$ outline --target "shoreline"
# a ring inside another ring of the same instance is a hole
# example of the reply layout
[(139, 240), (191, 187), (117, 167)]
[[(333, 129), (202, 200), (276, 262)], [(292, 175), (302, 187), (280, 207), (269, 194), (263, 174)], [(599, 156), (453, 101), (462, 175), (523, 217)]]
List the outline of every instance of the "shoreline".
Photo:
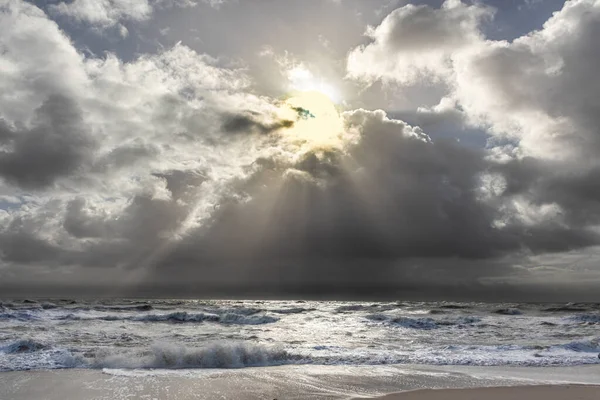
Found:
[[(215, 398), (237, 400), (291, 400), (322, 399), (338, 400), (359, 399), (420, 400), (504, 400), (508, 398), (532, 400), (600, 400), (600, 365), (592, 366), (531, 368), (523, 367), (472, 367), (412, 365), (350, 366), (289, 365), (276, 367), (259, 367), (236, 369), (193, 369), (185, 370), (67, 369), (0, 372), (0, 398), (10, 400), (63, 400), (67, 398), (89, 398), (119, 400), (153, 398), (187, 400), (211, 400)], [(570, 388), (567, 398), (563, 388)]]
[[(373, 400), (479, 400), (484, 398), (487, 400), (504, 400), (509, 399), (522, 400), (596, 400), (600, 398), (600, 385), (528, 385), (526, 386), (499, 386), (472, 388), (425, 389), (420, 389), (393, 393), (381, 396), (370, 398)], [(357, 396), (354, 400), (365, 399)]]

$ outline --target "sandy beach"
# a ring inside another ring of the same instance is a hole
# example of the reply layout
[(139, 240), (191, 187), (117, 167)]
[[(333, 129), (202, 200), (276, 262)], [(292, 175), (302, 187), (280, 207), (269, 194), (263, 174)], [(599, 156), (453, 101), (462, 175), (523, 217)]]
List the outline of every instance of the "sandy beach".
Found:
[(0, 400), (54, 400), (75, 399), (115, 400), (150, 399), (205, 400), (293, 400), (322, 399), (337, 400), (360, 399), (439, 400), (504, 400), (508, 399), (547, 400), (600, 400), (600, 369), (596, 366), (569, 368), (479, 368), (405, 366), (313, 366), (306, 365), (226, 370), (210, 369), (192, 370), (96, 370), (82, 369), (10, 372), (0, 373)]
[(508, 399), (517, 400), (596, 400), (600, 398), (600, 386), (568, 385), (550, 385), (546, 386), (497, 387), (481, 388), (455, 389), (425, 389), (391, 394), (376, 398), (387, 400), (479, 400), (483, 399), (488, 400), (504, 400)]

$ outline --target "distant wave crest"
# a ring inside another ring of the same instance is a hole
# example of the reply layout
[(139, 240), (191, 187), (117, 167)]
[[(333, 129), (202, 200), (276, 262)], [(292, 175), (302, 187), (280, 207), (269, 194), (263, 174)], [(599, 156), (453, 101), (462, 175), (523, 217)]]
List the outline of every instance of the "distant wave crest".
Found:
[(471, 316), (467, 316), (455, 318), (435, 319), (428, 317), (417, 318), (407, 317), (390, 317), (384, 314), (378, 313), (366, 315), (365, 317), (369, 320), (379, 322), (385, 322), (393, 324), (393, 325), (405, 328), (427, 330), (437, 329), (445, 326), (470, 325), (480, 322), (482, 318)]
[(252, 315), (232, 313), (219, 314), (201, 313), (193, 313), (185, 311), (179, 311), (162, 314), (151, 314), (132, 316), (117, 314), (112, 314), (96, 316), (89, 316), (72, 314), (63, 315), (58, 319), (67, 320), (92, 320), (115, 321), (161, 322), (180, 323), (190, 323), (213, 322), (225, 324), (256, 325), (278, 322), (278, 318), (266, 315)]

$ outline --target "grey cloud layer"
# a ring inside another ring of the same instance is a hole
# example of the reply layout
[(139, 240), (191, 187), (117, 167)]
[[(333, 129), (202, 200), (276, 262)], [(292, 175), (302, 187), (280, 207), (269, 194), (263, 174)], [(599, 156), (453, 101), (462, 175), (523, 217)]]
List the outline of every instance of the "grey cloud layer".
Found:
[[(0, 276), (36, 281), (36, 272), (64, 269), (84, 282), (89, 271), (103, 269), (116, 280), (132, 274), (148, 281), (237, 283), (281, 280), (293, 284), (324, 282), (442, 284), (447, 280), (492, 278), (504, 283), (515, 277), (531, 279), (534, 257), (600, 246), (597, 179), (600, 166), (591, 156), (598, 154), (598, 104), (595, 72), (600, 61), (592, 38), (600, 26), (600, 7), (596, 1), (571, 1), (539, 31), (509, 43), (486, 40), (479, 27), (495, 14), (490, 7), (449, 0), (440, 8), (408, 5), (395, 10), (367, 32), (370, 42), (349, 52), (348, 73), (352, 78), (409, 85), (420, 79), (442, 80), (448, 89), (438, 106), (416, 110), (424, 125), (448, 122), (486, 128), (492, 137), (487, 149), (475, 149), (450, 140), (432, 140), (422, 129), (389, 117), (384, 111), (359, 109), (342, 112), (341, 119), (352, 142), (340, 148), (299, 148), (283, 139), (298, 121), (279, 117), (280, 100), (263, 96), (248, 70), (198, 53), (183, 44), (124, 62), (111, 53), (101, 58), (79, 53), (62, 30), (43, 11), (27, 3), (11, 0), (0, 5), (0, 193), (9, 193), (20, 202), (0, 212)], [(62, 6), (74, 12), (88, 3), (81, 1)], [(115, 21), (139, 15), (131, 13), (110, 17)]]
[(59, 95), (51, 95), (35, 113), (31, 129), (25, 130), (12, 129), (5, 123), (0, 128), (0, 143), (10, 150), (0, 152), (0, 173), (7, 181), (28, 189), (49, 186), (58, 177), (72, 174), (84, 167), (84, 163), (89, 160), (95, 145), (83, 122), (76, 104), (72, 101)]

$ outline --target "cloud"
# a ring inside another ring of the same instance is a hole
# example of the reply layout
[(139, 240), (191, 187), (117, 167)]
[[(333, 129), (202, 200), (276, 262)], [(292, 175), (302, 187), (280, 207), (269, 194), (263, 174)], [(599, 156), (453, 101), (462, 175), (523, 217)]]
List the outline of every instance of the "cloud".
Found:
[(88, 24), (95, 28), (104, 29), (111, 28), (117, 26), (121, 35), (125, 38), (128, 34), (128, 29), (121, 23), (128, 22), (139, 22), (149, 20), (156, 9), (166, 9), (176, 7), (185, 8), (194, 7), (200, 3), (204, 3), (208, 4), (212, 7), (217, 8), (227, 0), (73, 0), (68, 2), (61, 2), (49, 5), (48, 10), (53, 15), (58, 15), (66, 17), (78, 23)]
[(261, 121), (257, 119), (258, 115), (253, 115), (253, 113), (246, 113), (244, 114), (225, 114), (223, 117), (223, 121), (221, 128), (224, 132), (236, 134), (239, 133), (250, 133), (257, 132), (263, 134), (268, 134), (280, 129), (293, 127), (295, 121), (283, 119), (277, 119), (273, 121)]
[(68, 37), (38, 8), (26, 2), (12, 0), (0, 7), (0, 46), (2, 50), (0, 82), (0, 101), (3, 119), (11, 121), (27, 121), (50, 95), (57, 94), (71, 98), (77, 93), (84, 92), (89, 78), (83, 69), (84, 57), (76, 51)]
[[(350, 77), (411, 85), (426, 75), (442, 81), (447, 91), (437, 105), (417, 108), (412, 114), (421, 127), (413, 126), (381, 110), (353, 109), (338, 114), (332, 104), (328, 123), (319, 112), (264, 96), (244, 65), (228, 64), (196, 51), (181, 43), (125, 61), (110, 52), (101, 57), (79, 53), (68, 36), (42, 10), (28, 3), (12, 1), (0, 9), (0, 194), (11, 202), (0, 214), (0, 274), (34, 282), (45, 271), (66, 271), (74, 283), (105, 275), (124, 284), (170, 282), (238, 284), (321, 283), (346, 285), (432, 285), (489, 279), (498, 282), (535, 274), (536, 262), (550, 255), (598, 248), (599, 165), (595, 161), (597, 138), (594, 34), (597, 26), (597, 9), (591, 1), (570, 2), (541, 29), (509, 43), (484, 39), (479, 26), (493, 11), (484, 5), (446, 1), (442, 7), (406, 6), (393, 11), (380, 25), (369, 30), (371, 42), (350, 52), (348, 63)], [(492, 134), (486, 149), (466, 146), (453, 140), (434, 140), (425, 133), (431, 126), (472, 124)], [(335, 126), (335, 147), (310, 132), (311, 126)], [(295, 137), (300, 125), (306, 127), (305, 137)], [(130, 18), (120, 14), (111, 19), (118, 22)]]
[(49, 8), (52, 12), (69, 17), (78, 22), (83, 22), (103, 28), (111, 27), (117, 25), (119, 22), (127, 20), (140, 21), (150, 18), (153, 10), (151, 3), (147, 0), (75, 0), (69, 3), (63, 2), (49, 6)]
[(596, 0), (570, 0), (544, 24), (543, 28), (509, 42), (486, 40), (478, 27), (482, 20), (493, 15), (489, 9), (477, 4), (468, 6), (458, 1), (446, 2), (438, 10), (427, 6), (405, 6), (390, 13), (379, 26), (368, 30), (373, 43), (353, 49), (348, 56), (347, 67), (349, 76), (369, 81), (383, 80), (405, 85), (414, 83), (415, 79), (431, 77), (442, 80), (450, 88), (446, 98), (455, 103), (470, 124), (487, 129), (493, 135), (517, 141), (520, 154), (547, 158), (578, 158), (582, 153), (598, 151), (597, 118), (598, 101), (595, 95), (599, 90), (596, 74), (600, 61), (600, 55), (594, 41), (600, 26), (600, 9)]
[[(420, 129), (387, 117), (383, 111), (356, 110), (344, 113), (345, 129), (358, 132), (360, 140), (347, 151), (319, 151), (308, 153), (300, 160), (286, 163), (276, 159), (261, 159), (255, 166), (255, 173), (240, 183), (235, 192), (246, 195), (222, 202), (209, 221), (192, 232), (159, 262), (160, 271), (176, 271), (186, 276), (201, 272), (205, 280), (226, 281), (235, 269), (240, 282), (280, 279), (286, 283), (311, 282), (389, 282), (389, 278), (404, 281), (409, 278), (433, 284), (485, 276), (503, 276), (513, 273), (512, 264), (501, 260), (512, 257), (567, 251), (598, 244), (600, 237), (585, 224), (576, 223), (531, 199), (532, 204), (522, 202), (522, 191), (508, 190), (523, 174), (508, 166), (486, 158), (484, 151), (466, 148), (452, 141), (433, 142)], [(482, 181), (490, 173), (498, 174), (511, 183), (487, 198), (481, 194)], [(532, 181), (522, 182), (523, 190), (537, 191)]]
[[(14, 243), (46, 243), (49, 247), (37, 247), (44, 256), (32, 254), (32, 262), (47, 257), (46, 265), (135, 265), (137, 257), (161, 242), (172, 240), (207, 217), (225, 189), (224, 182), (244, 175), (243, 167), (254, 161), (257, 152), (268, 150), (270, 131), (291, 126), (289, 122), (269, 117), (277, 107), (268, 100), (246, 92), (249, 80), (242, 70), (217, 67), (215, 60), (180, 44), (157, 54), (145, 54), (126, 64), (110, 53), (102, 58), (81, 55), (60, 28), (35, 6), (22, 2), (11, 2), (0, 10), (1, 49), (0, 102), (0, 176), (13, 193), (34, 192), (36, 197), (28, 197), (3, 215), (3, 243), (0, 248), (5, 263), (28, 263), (24, 256), (15, 255)], [(260, 130), (262, 139), (249, 135), (232, 136), (223, 129), (224, 115), (252, 115), (252, 125), (235, 127), (236, 132)]]
[(407, 84), (416, 83), (419, 79), (450, 75), (452, 71), (452, 55), (484, 39), (478, 27), (483, 20), (493, 17), (493, 9), (477, 3), (467, 6), (459, 0), (446, 0), (438, 10), (425, 4), (417, 6), (409, 4), (395, 10), (385, 17), (379, 26), (369, 28), (365, 34), (372, 42), (356, 48), (349, 53), (347, 63), (348, 77), (367, 80), (371, 82), (380, 79)]
[(523, 154), (554, 158), (577, 158), (590, 151), (596, 155), (599, 148), (597, 129), (598, 101), (595, 95), (599, 89), (595, 72), (600, 64), (600, 53), (592, 40), (600, 30), (600, 7), (597, 1), (569, 1), (543, 25), (542, 29), (510, 42), (489, 42), (484, 47), (474, 50), (459, 61), (456, 67), (456, 98), (477, 123), (490, 124), (494, 133), (517, 139)]
[(50, 185), (58, 178), (72, 174), (85, 167), (85, 163), (90, 161), (95, 144), (84, 124), (77, 106), (70, 99), (57, 95), (51, 95), (36, 112), (31, 129), (21, 131), (17, 130), (5, 129), (0, 135), (3, 139), (0, 143), (6, 150), (0, 152), (0, 175), (8, 181), (29, 189), (35, 189)]

